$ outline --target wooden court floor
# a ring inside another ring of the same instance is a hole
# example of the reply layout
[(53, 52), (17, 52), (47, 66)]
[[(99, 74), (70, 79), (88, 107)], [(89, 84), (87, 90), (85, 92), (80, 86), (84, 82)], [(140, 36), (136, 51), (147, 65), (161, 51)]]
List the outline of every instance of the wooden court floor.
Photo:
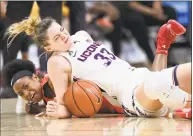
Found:
[(103, 114), (97, 115), (92, 118), (82, 118), (60, 119), (38, 118), (28, 115), (16, 115), (14, 111), (15, 111), (15, 99), (1, 99), (1, 136), (104, 136), (162, 136), (191, 136), (191, 121), (184, 119), (178, 119), (156, 118), (137, 118), (125, 117), (122, 115), (117, 115)]

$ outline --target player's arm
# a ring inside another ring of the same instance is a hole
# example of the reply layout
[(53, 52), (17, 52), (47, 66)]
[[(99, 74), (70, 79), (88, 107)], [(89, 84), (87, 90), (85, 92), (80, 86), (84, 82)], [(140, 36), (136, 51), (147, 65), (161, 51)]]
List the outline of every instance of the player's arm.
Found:
[(68, 60), (61, 56), (52, 56), (48, 61), (48, 74), (53, 84), (56, 96), (56, 102), (50, 101), (47, 103), (46, 110), (47, 115), (52, 116), (50, 117), (65, 118), (71, 117), (71, 113), (69, 111), (64, 105), (63, 96), (65, 92), (66, 92), (68, 87), (68, 83), (69, 79), (68, 80), (69, 74), (70, 72), (71, 74), (71, 66)]
[(26, 103), (25, 107), (25, 111), (29, 114), (38, 114), (42, 112), (45, 112), (46, 110), (46, 104), (45, 103), (41, 104), (37, 103), (29, 102), (27, 103)]

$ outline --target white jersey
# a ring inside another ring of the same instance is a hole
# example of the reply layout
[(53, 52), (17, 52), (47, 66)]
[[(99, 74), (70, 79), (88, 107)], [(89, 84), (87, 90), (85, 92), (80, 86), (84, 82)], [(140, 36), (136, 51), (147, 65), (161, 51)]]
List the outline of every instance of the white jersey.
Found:
[(113, 96), (119, 96), (119, 92), (120, 90), (116, 87), (124, 80), (123, 78), (125, 77), (126, 71), (129, 71), (130, 65), (126, 62), (122, 60), (117, 57), (108, 49), (102, 44), (91, 41), (86, 40), (82, 40), (77, 42), (73, 45), (73, 46), (69, 51), (64, 53), (60, 53), (59, 55), (61, 55), (68, 59), (71, 64), (72, 68), (72, 79), (74, 75), (75, 79), (76, 78), (93, 81), (95, 83), (101, 88), (105, 91), (106, 91), (108, 95)]
[(72, 81), (73, 77), (86, 80), (89, 80), (97, 84), (101, 88), (110, 96), (116, 96), (119, 103), (123, 109), (126, 114), (130, 116), (136, 116), (136, 115), (140, 116), (147, 115), (162, 116), (166, 114), (168, 110), (165, 106), (158, 111), (152, 113), (145, 110), (143, 108), (138, 102), (135, 95), (135, 88), (145, 81), (146, 77), (149, 75), (150, 71), (145, 68), (134, 68), (129, 65), (126, 61), (122, 60), (117, 57), (107, 48), (103, 44), (97, 43), (93, 41), (84, 40), (80, 40), (74, 44), (72, 48), (67, 52), (58, 54), (68, 59), (71, 64), (72, 68)]

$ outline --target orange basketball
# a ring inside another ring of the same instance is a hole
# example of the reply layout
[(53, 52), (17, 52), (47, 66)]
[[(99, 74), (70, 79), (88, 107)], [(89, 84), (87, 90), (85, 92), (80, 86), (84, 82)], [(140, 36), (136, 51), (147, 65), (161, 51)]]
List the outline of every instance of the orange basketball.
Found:
[(100, 88), (94, 83), (90, 81), (84, 80), (80, 80), (71, 84), (64, 96), (64, 101), (66, 105), (66, 106), (72, 114), (78, 117), (90, 117), (96, 114), (99, 110), (102, 104), (103, 98)]

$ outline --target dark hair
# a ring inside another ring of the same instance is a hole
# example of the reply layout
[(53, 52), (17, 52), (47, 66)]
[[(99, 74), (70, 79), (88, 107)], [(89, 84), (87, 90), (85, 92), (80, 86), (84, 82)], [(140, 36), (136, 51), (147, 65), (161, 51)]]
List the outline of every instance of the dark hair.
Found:
[(39, 19), (29, 18), (23, 20), (23, 21), (16, 23), (12, 24), (7, 30), (6, 34), (4, 35), (8, 35), (8, 48), (12, 42), (17, 35), (23, 32), (24, 32), (28, 35), (31, 35), (35, 41), (38, 45), (44, 47), (48, 45), (47, 40), (48, 39), (47, 34), (47, 30), (53, 22), (56, 22), (53, 18), (49, 17), (47, 17), (41, 20), (38, 18)]
[(4, 66), (2, 71), (3, 79), (4, 82), (6, 86), (10, 86), (10, 83), (12, 79), (13, 75), (20, 71), (25, 70), (27, 70), (33, 73), (35, 73), (35, 66), (32, 61), (26, 60), (25, 60), (18, 59), (14, 60), (8, 63)]

